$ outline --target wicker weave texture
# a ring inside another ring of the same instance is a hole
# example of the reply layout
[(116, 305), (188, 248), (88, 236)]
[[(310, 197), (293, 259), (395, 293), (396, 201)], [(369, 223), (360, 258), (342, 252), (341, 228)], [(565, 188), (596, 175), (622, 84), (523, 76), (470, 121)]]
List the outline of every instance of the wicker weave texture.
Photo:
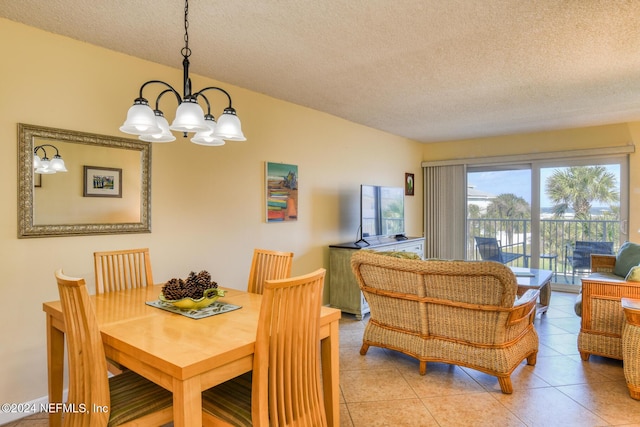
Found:
[(360, 251), (351, 257), (352, 268), (371, 310), (371, 318), (364, 331), (362, 354), (372, 345), (402, 352), (416, 358), (422, 362), (437, 361), (469, 367), (498, 377), (503, 392), (511, 393), (510, 373), (525, 359), (534, 365), (538, 347), (538, 337), (533, 325), (537, 292), (530, 293), (525, 301), (514, 306), (517, 289), (516, 278), (509, 268), (496, 262), (408, 260)]
[(578, 347), (582, 360), (588, 360), (590, 353), (617, 359), (623, 359), (621, 338), (624, 324), (624, 314), (621, 304), (621, 299), (625, 297), (630, 298), (640, 298), (640, 282), (627, 282), (616, 279), (610, 281), (602, 274), (612, 271), (615, 265), (615, 256), (592, 255), (592, 269), (595, 273), (582, 280), (582, 311), (581, 328), (578, 338)]
[(625, 378), (628, 386), (631, 397), (637, 400), (640, 400), (640, 355), (639, 351), (640, 347), (640, 326), (628, 324), (624, 325), (622, 339), (622, 353), (624, 362), (623, 366)]

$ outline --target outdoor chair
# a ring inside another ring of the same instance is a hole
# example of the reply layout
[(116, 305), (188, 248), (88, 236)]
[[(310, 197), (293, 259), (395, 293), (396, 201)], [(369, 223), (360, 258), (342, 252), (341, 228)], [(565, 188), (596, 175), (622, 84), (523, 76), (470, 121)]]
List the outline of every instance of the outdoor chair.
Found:
[(574, 245), (568, 244), (565, 248), (565, 275), (567, 270), (567, 266), (571, 264), (572, 270), (572, 284), (575, 283), (575, 274), (579, 272), (587, 273), (591, 273), (591, 255), (596, 254), (609, 255), (613, 254), (613, 242), (593, 241), (576, 241)]
[(523, 254), (508, 252), (506, 252), (501, 248), (513, 246), (514, 245), (505, 246), (501, 246), (500, 242), (496, 238), (488, 237), (475, 237), (476, 246), (482, 260), (487, 261), (495, 261), (503, 264), (507, 264), (523, 256)]

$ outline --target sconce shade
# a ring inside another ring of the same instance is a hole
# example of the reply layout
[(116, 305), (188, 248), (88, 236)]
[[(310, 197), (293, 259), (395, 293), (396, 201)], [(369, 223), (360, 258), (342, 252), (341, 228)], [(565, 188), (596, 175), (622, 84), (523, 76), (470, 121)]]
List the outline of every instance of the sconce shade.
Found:
[(226, 108), (223, 113), (219, 118), (214, 132), (214, 136), (221, 139), (235, 141), (246, 141), (246, 138), (243, 134), (241, 127), (241, 123), (233, 108)]
[(127, 118), (124, 124), (119, 128), (122, 132), (135, 135), (153, 134), (157, 134), (163, 131), (158, 127), (156, 117), (154, 111), (150, 108), (145, 98), (139, 98), (134, 101), (134, 105), (130, 107), (127, 114)]
[(34, 166), (33, 164), (34, 169), (37, 169), (41, 167), (41, 158), (36, 154), (34, 154)]
[(202, 109), (196, 101), (191, 99), (187, 98), (177, 107), (176, 116), (170, 127), (171, 130), (185, 132), (195, 132), (206, 131), (209, 129), (204, 121), (204, 113)]

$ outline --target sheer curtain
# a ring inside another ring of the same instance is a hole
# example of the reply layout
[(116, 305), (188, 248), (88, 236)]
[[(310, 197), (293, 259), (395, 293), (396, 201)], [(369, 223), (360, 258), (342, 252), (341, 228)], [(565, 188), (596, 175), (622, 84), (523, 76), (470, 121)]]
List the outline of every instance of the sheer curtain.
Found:
[(443, 166), (427, 166), (423, 167), (424, 175), (425, 207), (425, 258), (458, 259), (465, 259), (466, 225), (466, 165), (445, 165)]

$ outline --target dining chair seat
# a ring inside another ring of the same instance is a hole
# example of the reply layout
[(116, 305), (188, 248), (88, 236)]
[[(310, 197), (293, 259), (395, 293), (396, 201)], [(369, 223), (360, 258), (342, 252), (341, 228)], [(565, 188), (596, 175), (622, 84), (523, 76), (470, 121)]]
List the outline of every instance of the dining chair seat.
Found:
[(67, 341), (69, 372), (69, 380), (67, 406), (80, 409), (65, 413), (63, 417), (63, 425), (67, 427), (84, 426), (115, 426), (119, 425), (158, 426), (170, 422), (173, 418), (173, 396), (171, 392), (131, 371), (108, 378), (104, 347), (95, 312), (88, 293), (84, 279), (70, 277), (63, 274), (62, 270), (56, 270), (55, 275), (58, 285)]
[(203, 392), (203, 422), (207, 425), (220, 425), (220, 420), (235, 426), (310, 426), (317, 427), (328, 426), (321, 389), (320, 360), (320, 314), (324, 281), (326, 270), (320, 269), (310, 274), (286, 279), (265, 281), (258, 323), (252, 373), (242, 375)]
[(292, 265), (293, 253), (289, 252), (276, 251), (256, 248), (254, 250), (250, 272), (248, 283), (248, 292), (262, 294), (265, 280), (282, 279), (290, 277)]
[(203, 400), (203, 412), (209, 414), (234, 426), (252, 426), (251, 400), (252, 382), (252, 373), (249, 372), (232, 379), (206, 391)]
[(110, 410), (109, 426), (119, 426), (131, 421), (136, 420), (143, 416), (156, 412), (165, 410), (165, 414), (159, 419), (169, 422), (173, 419), (172, 410), (172, 406), (173, 396), (171, 392), (161, 387), (132, 371), (127, 371), (109, 378), (109, 386), (111, 399)]

